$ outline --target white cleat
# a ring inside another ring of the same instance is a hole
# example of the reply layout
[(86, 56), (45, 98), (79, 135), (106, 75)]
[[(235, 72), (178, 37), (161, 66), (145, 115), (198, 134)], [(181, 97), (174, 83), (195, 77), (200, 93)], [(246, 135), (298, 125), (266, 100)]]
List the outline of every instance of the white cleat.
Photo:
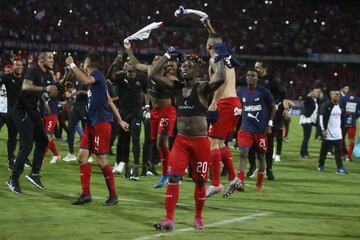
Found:
[(274, 161), (276, 162), (280, 162), (281, 160), (280, 155), (275, 155)]
[(206, 198), (207, 198), (213, 195), (218, 193), (223, 192), (224, 188), (225, 187), (221, 184), (220, 184), (217, 186), (210, 185), (212, 186), (208, 187), (206, 194)]
[(116, 164), (116, 165), (113, 170), (113, 173), (117, 173), (115, 174), (121, 173), (123, 172), (125, 164), (124, 162), (119, 162), (119, 164)]
[(50, 164), (54, 164), (59, 160), (61, 160), (61, 156), (59, 155), (57, 156), (53, 156), (50, 162)]
[(92, 163), (94, 161), (92, 157), (89, 157), (88, 160), (89, 163)]
[(76, 156), (74, 154), (70, 154), (70, 152), (67, 156), (62, 159), (63, 161), (68, 162), (72, 161), (76, 161)]

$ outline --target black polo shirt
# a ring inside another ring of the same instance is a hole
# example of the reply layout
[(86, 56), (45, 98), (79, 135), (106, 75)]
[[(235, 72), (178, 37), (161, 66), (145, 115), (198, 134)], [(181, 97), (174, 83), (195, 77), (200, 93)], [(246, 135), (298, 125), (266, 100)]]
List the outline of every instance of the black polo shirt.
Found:
[(19, 95), (19, 93), (21, 89), (23, 81), (23, 76), (17, 77), (12, 73), (4, 76), (3, 77), (0, 81), (0, 87), (3, 83), (5, 85), (7, 93), (7, 99), (8, 113), (12, 107), (13, 107)]
[[(53, 79), (51, 73), (47, 71), (45, 72), (42, 71), (39, 65), (35, 65), (37, 66), (31, 68), (26, 71), (24, 78), (26, 80), (32, 81), (34, 86), (46, 87), (46, 86), (54, 84), (53, 83)], [(39, 107), (39, 101), (43, 93), (42, 92), (20, 91), (19, 98), (19, 99), (16, 104), (16, 107), (20, 109), (35, 110)]]

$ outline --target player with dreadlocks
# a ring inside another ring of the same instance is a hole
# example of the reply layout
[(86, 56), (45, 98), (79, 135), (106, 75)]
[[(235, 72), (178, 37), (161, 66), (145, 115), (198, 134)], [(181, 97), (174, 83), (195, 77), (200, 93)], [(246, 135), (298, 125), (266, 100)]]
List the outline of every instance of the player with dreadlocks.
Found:
[(204, 225), (202, 219), (202, 211), (205, 203), (206, 191), (205, 183), (207, 179), (209, 155), (210, 155), (210, 143), (208, 138), (207, 125), (207, 112), (209, 97), (225, 82), (224, 69), (224, 64), (221, 60), (214, 64), (215, 73), (214, 78), (211, 82), (203, 80), (200, 76), (200, 67), (203, 62), (197, 55), (185, 55), (181, 67), (181, 76), (183, 81), (172, 81), (167, 77), (163, 76), (163, 67), (169, 60), (173, 54), (181, 54), (176, 48), (170, 47), (166, 53), (158, 61), (153, 64), (150, 76), (156, 83), (168, 89), (173, 91), (177, 99), (176, 108), (178, 134), (176, 138), (169, 157), (168, 169), (169, 181), (165, 195), (165, 199), (166, 217), (153, 225), (157, 229), (173, 230), (174, 226), (174, 214), (179, 195), (179, 182), (182, 178), (187, 167), (195, 184), (194, 194), (196, 211), (195, 218), (195, 228), (199, 230), (204, 229)]

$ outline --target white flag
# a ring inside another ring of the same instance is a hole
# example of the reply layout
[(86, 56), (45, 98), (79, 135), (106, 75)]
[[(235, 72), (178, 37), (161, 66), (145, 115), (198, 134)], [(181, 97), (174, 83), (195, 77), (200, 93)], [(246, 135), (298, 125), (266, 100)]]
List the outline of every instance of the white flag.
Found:
[(125, 43), (130, 41), (131, 40), (141, 40), (149, 38), (150, 34), (153, 29), (156, 29), (163, 25), (163, 22), (154, 22), (150, 24), (141, 29), (135, 33), (127, 37), (124, 41)]

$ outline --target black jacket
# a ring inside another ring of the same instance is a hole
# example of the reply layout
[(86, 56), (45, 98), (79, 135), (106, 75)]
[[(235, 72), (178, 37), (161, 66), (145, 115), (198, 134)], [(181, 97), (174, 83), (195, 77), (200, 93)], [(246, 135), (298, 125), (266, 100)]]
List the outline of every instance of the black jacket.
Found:
[(317, 102), (315, 102), (313, 98), (308, 96), (305, 99), (303, 104), (304, 106), (302, 110), (302, 115), (303, 115), (308, 118), (309, 117), (312, 115), (316, 108)]

